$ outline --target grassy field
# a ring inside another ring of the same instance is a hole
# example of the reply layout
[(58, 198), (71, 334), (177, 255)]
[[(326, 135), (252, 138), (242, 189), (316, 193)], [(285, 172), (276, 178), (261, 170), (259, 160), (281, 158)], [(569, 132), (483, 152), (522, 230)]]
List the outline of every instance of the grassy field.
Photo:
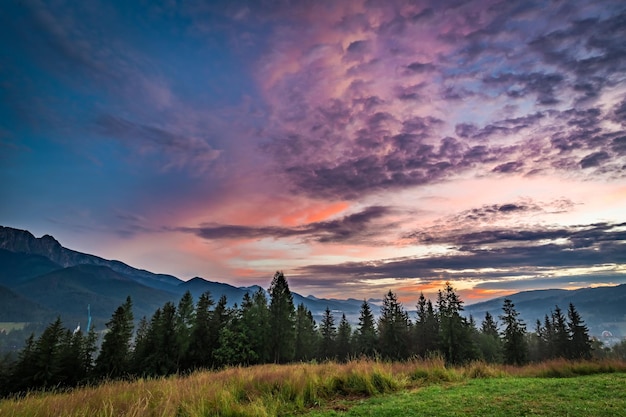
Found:
[(31, 393), (24, 397), (0, 400), (0, 416), (131, 416), (135, 417), (160, 416), (256, 416), (305, 415), (309, 416), (422, 415), (460, 416), (465, 415), (544, 415), (549, 416), (626, 415), (626, 400), (622, 399), (626, 378), (626, 362), (578, 362), (556, 361), (519, 368), (474, 363), (463, 367), (449, 368), (439, 359), (393, 363), (359, 360), (344, 364), (328, 363), (318, 364), (267, 365), (244, 368), (237, 367), (216, 372), (198, 372), (189, 376), (114, 382), (63, 392)]
[(574, 378), (528, 378), (514, 377), (479, 379), (473, 379), (461, 383), (442, 385), (435, 385), (388, 395), (357, 401), (340, 402), (324, 410), (307, 413), (306, 417), (355, 416), (407, 416), (438, 416), (442, 417), (463, 416), (552, 416), (556, 417), (567, 416), (574, 417), (603, 416), (610, 417), (626, 415), (626, 397), (623, 392), (626, 385), (626, 373), (572, 377)]

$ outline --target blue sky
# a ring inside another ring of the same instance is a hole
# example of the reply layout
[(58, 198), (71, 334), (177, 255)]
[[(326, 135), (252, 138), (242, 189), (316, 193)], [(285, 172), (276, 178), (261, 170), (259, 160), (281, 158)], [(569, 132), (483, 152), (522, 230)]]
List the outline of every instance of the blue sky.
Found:
[(331, 297), (377, 297), (391, 289), (409, 302), (421, 291), (432, 292), (448, 279), (471, 301), (533, 288), (570, 288), (626, 283), (626, 46), (626, 7), (621, 1), (521, 2), (493, 1), (303, 1), (73, 2), (28, 0), (6, 4), (0, 20), (0, 224), (55, 236), (64, 246), (186, 279), (196, 276), (237, 285), (268, 284), (275, 270), (283, 270), (296, 292)]

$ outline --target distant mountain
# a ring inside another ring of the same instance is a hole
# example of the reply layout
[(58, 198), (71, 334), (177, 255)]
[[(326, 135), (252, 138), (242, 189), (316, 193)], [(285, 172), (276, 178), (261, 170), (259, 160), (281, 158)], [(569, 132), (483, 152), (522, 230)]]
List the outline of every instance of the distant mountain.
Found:
[[(230, 305), (240, 304), (245, 292), (255, 293), (261, 286), (238, 287), (197, 277), (185, 282), (171, 275), (158, 274), (135, 268), (118, 261), (109, 260), (65, 248), (50, 235), (36, 238), (28, 231), (0, 226), (0, 321), (43, 322), (53, 320), (59, 314), (65, 322), (86, 321), (88, 304), (95, 323), (100, 329), (117, 307), (123, 303), (128, 294), (132, 297), (135, 317), (150, 316), (167, 301), (178, 302), (184, 291), (190, 291), (196, 300), (203, 292), (209, 291), (215, 302), (224, 294)], [(534, 329), (536, 319), (541, 319), (557, 305), (565, 312), (570, 301), (574, 303), (594, 336), (607, 329), (617, 336), (626, 335), (626, 284), (615, 287), (588, 288), (572, 291), (553, 289), (521, 292), (510, 296), (530, 332)], [(305, 297), (293, 292), (294, 305), (302, 303), (312, 312), (318, 323), (327, 307), (334, 313), (337, 323), (344, 312), (350, 322), (357, 323), (362, 300), (321, 299), (310, 295)], [(487, 310), (496, 318), (501, 314), (504, 297), (466, 306), (465, 311), (480, 324)], [(380, 299), (369, 301), (375, 315), (379, 312)]]
[[(65, 248), (49, 234), (38, 239), (27, 231), (0, 226), (0, 285), (4, 286), (5, 293), (0, 292), (0, 301), (4, 301), (0, 310), (0, 321), (16, 321), (53, 320), (58, 314), (66, 321), (86, 321), (88, 304), (95, 323), (102, 325), (129, 294), (132, 298), (135, 317), (150, 316), (167, 301), (178, 302), (183, 293), (189, 290), (196, 300), (202, 293), (209, 291), (216, 302), (223, 294), (227, 297), (229, 306), (240, 304), (245, 293), (255, 293), (261, 286), (237, 287), (224, 283), (209, 281), (199, 277), (184, 281), (170, 275), (158, 274), (134, 268), (119, 261), (109, 260)], [(295, 306), (303, 302), (317, 320), (321, 319), (326, 307), (336, 312), (345, 313), (349, 320), (356, 322), (361, 302), (357, 300), (328, 300), (302, 296), (293, 292)]]
[(544, 316), (554, 310), (556, 305), (566, 314), (570, 301), (574, 305), (585, 321), (592, 335), (600, 335), (604, 330), (608, 330), (617, 336), (626, 336), (626, 284), (610, 287), (585, 288), (576, 290), (563, 290), (559, 289), (528, 291), (518, 293), (470, 305), (465, 307), (465, 313), (474, 317), (477, 323), (481, 322), (488, 310), (496, 319), (502, 312), (502, 306), (505, 298), (511, 299), (520, 315), (525, 322), (529, 331), (534, 330), (537, 318), (543, 322)]
[(92, 255), (82, 253), (65, 248), (55, 239), (48, 234), (36, 239), (29, 231), (0, 226), (0, 248), (11, 252), (27, 254), (40, 255), (63, 267), (70, 267), (80, 265), (98, 265), (108, 267), (114, 271), (125, 275), (135, 281), (151, 287), (171, 290), (183, 281), (171, 275), (157, 274), (144, 270), (137, 269), (118, 261), (105, 259)]

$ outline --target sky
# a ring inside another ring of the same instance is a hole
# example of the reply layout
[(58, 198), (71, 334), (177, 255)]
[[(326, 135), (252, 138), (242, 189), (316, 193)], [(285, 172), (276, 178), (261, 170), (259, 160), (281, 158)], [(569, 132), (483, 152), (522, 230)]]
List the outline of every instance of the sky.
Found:
[(185, 1), (6, 1), (0, 12), (0, 225), (53, 235), (63, 246), (187, 280), (195, 276), (239, 286), (258, 284), (267, 288), (275, 271), (283, 270), (293, 292), (331, 298), (380, 298), (390, 289), (404, 302), (414, 305), (421, 291), (432, 295), (449, 280), (467, 304), (524, 290), (626, 284), (626, 4), (622, 1), (407, 1), (323, 0)]

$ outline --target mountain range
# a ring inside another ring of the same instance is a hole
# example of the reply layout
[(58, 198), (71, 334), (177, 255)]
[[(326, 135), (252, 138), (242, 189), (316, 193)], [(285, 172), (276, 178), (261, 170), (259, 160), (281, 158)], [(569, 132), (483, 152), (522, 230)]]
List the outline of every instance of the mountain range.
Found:
[[(0, 226), (0, 322), (48, 322), (60, 315), (65, 322), (86, 322), (88, 305), (95, 325), (100, 329), (129, 294), (133, 301), (133, 309), (136, 318), (149, 317), (167, 301), (177, 302), (187, 290), (196, 298), (208, 290), (216, 301), (224, 294), (231, 305), (240, 302), (245, 293), (258, 291), (259, 286), (238, 287), (197, 277), (184, 281), (171, 275), (159, 274), (129, 266), (125, 263), (75, 251), (64, 247), (49, 234), (37, 239), (29, 231)], [(541, 319), (558, 305), (564, 312), (572, 301), (588, 326), (592, 335), (600, 335), (605, 329), (617, 336), (626, 335), (626, 284), (614, 287), (586, 288), (572, 291), (555, 289), (520, 292), (509, 296), (530, 330), (534, 329), (535, 319)], [(318, 322), (327, 307), (337, 314), (345, 313), (349, 321), (356, 324), (362, 300), (350, 299), (324, 299), (293, 293), (295, 306), (302, 303), (310, 310)], [(496, 318), (500, 314), (504, 298), (497, 298), (465, 307), (465, 313), (474, 317), (479, 324), (487, 310)], [(380, 300), (368, 300), (373, 306), (374, 313)]]

